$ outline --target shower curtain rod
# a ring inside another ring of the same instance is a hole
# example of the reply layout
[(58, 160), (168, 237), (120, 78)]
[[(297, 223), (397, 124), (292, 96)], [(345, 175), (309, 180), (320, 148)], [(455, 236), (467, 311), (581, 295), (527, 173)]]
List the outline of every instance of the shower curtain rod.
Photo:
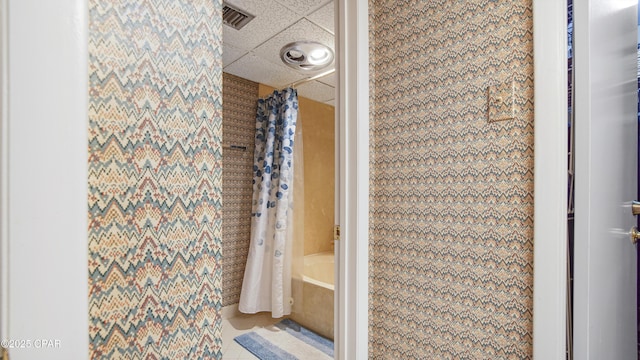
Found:
[(335, 68), (332, 69), (327, 71), (308, 78), (304, 79), (291, 83), (288, 87), (295, 88), (295, 87), (300, 85), (317, 79), (331, 74), (335, 72)]

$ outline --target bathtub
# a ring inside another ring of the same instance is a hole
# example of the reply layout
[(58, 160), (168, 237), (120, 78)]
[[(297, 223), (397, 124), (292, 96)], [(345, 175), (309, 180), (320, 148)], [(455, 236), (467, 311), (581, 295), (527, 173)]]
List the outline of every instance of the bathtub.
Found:
[(334, 290), (334, 252), (324, 252), (322, 253), (308, 255), (304, 257), (303, 281), (306, 282), (323, 287), (332, 291)]
[(334, 256), (332, 251), (304, 256), (304, 264), (302, 284), (297, 283), (295, 279), (293, 286), (298, 286), (302, 285), (302, 305), (301, 310), (293, 312), (290, 317), (295, 321), (327, 338), (333, 339), (334, 321)]

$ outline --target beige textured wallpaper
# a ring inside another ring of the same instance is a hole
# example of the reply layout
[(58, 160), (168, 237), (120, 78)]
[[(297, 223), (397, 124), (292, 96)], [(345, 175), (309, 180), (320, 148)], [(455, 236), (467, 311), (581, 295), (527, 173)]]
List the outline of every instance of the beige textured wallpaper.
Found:
[[(223, 134), (222, 141), (225, 146), (223, 150), (223, 167), (222, 188), (223, 208), (222, 269), (223, 273), (222, 282), (222, 306), (238, 304), (250, 242), (251, 226), (251, 210), (253, 187), (252, 183), (253, 173), (253, 151), (258, 93), (258, 83), (229, 74), (223, 72)], [(246, 151), (229, 149), (228, 145), (247, 146)]]
[[(370, 283), (370, 359), (532, 359), (533, 201), (533, 80), (532, 0), (405, 1), (391, 0), (370, 0), (371, 72), (371, 136)], [(509, 82), (514, 79), (516, 119), (495, 123), (487, 123), (487, 86)]]

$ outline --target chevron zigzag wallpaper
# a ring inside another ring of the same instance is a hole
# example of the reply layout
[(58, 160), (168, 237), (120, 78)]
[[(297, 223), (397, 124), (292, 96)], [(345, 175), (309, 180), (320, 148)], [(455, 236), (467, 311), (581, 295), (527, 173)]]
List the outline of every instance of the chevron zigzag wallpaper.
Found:
[(91, 359), (221, 359), (221, 278), (222, 170), (221, 147), (222, 125), (222, 20), (221, 0), (89, 0), (89, 7), (89, 194), (88, 205), (89, 227), (89, 355)]
[[(532, 359), (533, 252), (533, 27), (531, 0), (479, 0), (457, 1), (433, 0), (370, 0), (370, 68), (371, 72), (370, 183), (370, 359)], [(487, 123), (487, 86), (505, 83), (515, 80), (516, 119), (493, 123)]]

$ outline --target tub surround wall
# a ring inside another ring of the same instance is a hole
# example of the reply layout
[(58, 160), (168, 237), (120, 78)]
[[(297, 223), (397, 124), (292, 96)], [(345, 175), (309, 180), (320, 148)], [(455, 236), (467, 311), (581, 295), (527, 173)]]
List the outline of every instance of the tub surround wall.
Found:
[(89, 0), (89, 278), (89, 357), (93, 359), (137, 358), (186, 359), (221, 358), (221, 209), (222, 167), (221, 150), (222, 120), (221, 1), (181, 1), (155, 0), (142, 2), (135, 0), (111, 1)]
[(304, 169), (305, 217), (304, 232), (305, 242), (304, 255), (333, 251), (333, 228), (335, 221), (334, 217), (335, 185), (335, 107), (301, 97), (300, 104), (300, 120), (303, 130), (304, 154)]
[[(335, 110), (333, 106), (308, 99), (304, 97), (299, 97), (299, 109), (298, 126), (302, 127), (304, 150), (304, 254), (306, 255), (329, 251), (333, 251), (332, 240), (333, 242), (335, 178), (335, 160), (334, 156), (335, 148)], [(260, 83), (259, 88), (259, 96), (264, 97), (273, 92), (274, 88)]]
[(243, 151), (223, 148), (223, 254), (222, 267), (223, 271), (222, 286), (223, 306), (237, 304), (239, 300), (250, 241), (251, 227), (251, 215), (253, 188), (252, 182), (253, 176), (254, 139), (258, 92), (258, 83), (229, 74), (223, 72), (223, 144), (247, 146), (247, 150)]
[[(307, 282), (302, 282), (302, 289), (303, 293), (302, 298), (303, 303), (300, 311), (292, 313), (290, 317), (293, 320), (315, 332), (327, 338), (334, 339), (334, 290), (333, 290)], [(298, 286), (297, 282), (301, 280), (294, 279), (294, 286)]]
[[(321, 335), (330, 339), (334, 339), (334, 254), (332, 251), (305, 256), (304, 261), (305, 275), (302, 284), (302, 305), (299, 310), (291, 314), (291, 318), (295, 321)], [(294, 279), (294, 286), (299, 286), (299, 280)]]
[[(531, 359), (532, 355), (533, 211), (533, 97), (532, 0), (408, 1), (370, 0), (371, 71), (371, 135), (370, 328), (370, 359), (462, 358)], [(487, 86), (506, 82), (515, 79), (516, 120), (487, 124)]]

